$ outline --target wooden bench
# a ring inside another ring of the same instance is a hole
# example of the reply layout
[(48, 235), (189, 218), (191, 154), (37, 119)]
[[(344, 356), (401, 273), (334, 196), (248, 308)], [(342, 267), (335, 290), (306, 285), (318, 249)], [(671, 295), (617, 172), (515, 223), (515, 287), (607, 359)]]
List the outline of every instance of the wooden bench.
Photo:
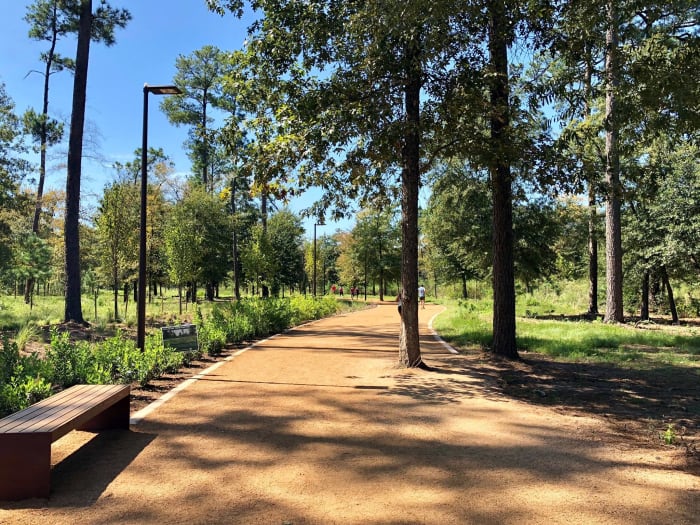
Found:
[(16, 500), (34, 497), (48, 498), (50, 490), (51, 460), (51, 444), (73, 430), (99, 431), (105, 429), (119, 428), (128, 429), (130, 412), (130, 385), (76, 385), (0, 420), (0, 500)]

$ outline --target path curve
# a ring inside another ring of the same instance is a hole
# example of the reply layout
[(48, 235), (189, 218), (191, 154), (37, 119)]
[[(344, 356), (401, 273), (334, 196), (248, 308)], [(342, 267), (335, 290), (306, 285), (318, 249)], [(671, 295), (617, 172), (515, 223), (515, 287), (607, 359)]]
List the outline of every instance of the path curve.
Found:
[(431, 305), (420, 311), (422, 355), (435, 371), (396, 368), (399, 321), (395, 306), (381, 306), (314, 322), (260, 343), (205, 374), (142, 418), (131, 430), (98, 434), (71, 433), (53, 446), (52, 498), (0, 504), (0, 523), (17, 524), (217, 523), (266, 524), (508, 524), (573, 523), (588, 524), (697, 523), (700, 488), (698, 477), (670, 469), (670, 452), (607, 445), (596, 437), (601, 420), (569, 416), (502, 397), (485, 377), (435, 339), (427, 323), (442, 307)]

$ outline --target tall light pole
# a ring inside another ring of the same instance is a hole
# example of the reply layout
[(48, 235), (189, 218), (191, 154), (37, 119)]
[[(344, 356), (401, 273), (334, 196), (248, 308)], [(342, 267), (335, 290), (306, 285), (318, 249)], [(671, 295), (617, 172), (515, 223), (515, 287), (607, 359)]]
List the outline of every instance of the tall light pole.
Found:
[(142, 352), (145, 348), (146, 290), (146, 272), (147, 244), (146, 240), (147, 210), (147, 163), (148, 133), (148, 93), (159, 95), (168, 95), (181, 94), (181, 90), (176, 86), (172, 85), (150, 86), (144, 83), (143, 92), (143, 122), (142, 141), (141, 174), (140, 217), (140, 228), (139, 263), (137, 307), (138, 311), (137, 324), (137, 346)]

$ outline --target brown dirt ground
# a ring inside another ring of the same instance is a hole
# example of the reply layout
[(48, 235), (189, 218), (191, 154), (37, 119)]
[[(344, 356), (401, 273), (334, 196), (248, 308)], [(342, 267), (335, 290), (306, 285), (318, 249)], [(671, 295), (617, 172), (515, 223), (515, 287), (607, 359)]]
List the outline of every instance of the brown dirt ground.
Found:
[[(568, 365), (524, 352), (522, 363), (497, 362), (478, 352), (453, 356), (433, 340), (426, 323), (441, 307), (430, 305), (420, 313), (423, 357), (433, 370), (406, 370), (395, 367), (398, 324), (395, 306), (385, 306), (319, 321), (268, 340), (239, 355), (231, 348), (219, 359), (231, 359), (158, 408), (128, 432), (71, 433), (53, 446), (52, 498), (0, 504), (0, 523), (349, 523), (376, 524), (423, 523), (697, 523), (700, 489), (694, 445), (697, 434), (698, 385), (670, 375), (668, 380), (597, 365)], [(215, 361), (207, 358), (178, 374), (155, 381), (150, 388), (133, 390), (133, 413)], [(657, 434), (669, 420), (684, 427), (681, 446), (665, 447)]]

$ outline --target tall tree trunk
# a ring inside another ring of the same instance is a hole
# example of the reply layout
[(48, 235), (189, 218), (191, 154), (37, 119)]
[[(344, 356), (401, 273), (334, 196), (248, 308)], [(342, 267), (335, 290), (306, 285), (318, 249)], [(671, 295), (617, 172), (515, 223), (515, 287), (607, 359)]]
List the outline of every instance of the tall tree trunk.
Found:
[(597, 317), (599, 312), (598, 307), (598, 242), (596, 230), (597, 213), (595, 187), (594, 182), (589, 179), (588, 190), (589, 203), (588, 207), (589, 211), (588, 224), (588, 240), (589, 270), (588, 274), (589, 280), (589, 298), (588, 315), (593, 318)]
[(380, 301), (384, 301), (385, 279), (384, 270), (382, 258), (382, 245), (381, 238), (378, 234), (379, 242), (378, 246), (379, 268), (379, 287)]
[[(583, 172), (588, 184), (588, 206), (589, 212), (588, 223), (589, 295), (588, 315), (592, 318), (596, 318), (599, 312), (598, 307), (598, 243), (596, 223), (597, 223), (596, 180), (595, 170), (590, 166), (588, 161), (584, 160)], [(592, 59), (590, 45), (586, 46), (586, 54), (585, 87), (586, 91), (584, 112), (587, 119), (592, 115), (591, 104), (593, 97), (592, 81), (593, 69)]]
[(606, 90), (606, 102), (605, 119), (606, 141), (605, 147), (606, 161), (606, 304), (605, 322), (624, 322), (623, 301), (622, 247), (621, 236), (621, 188), (619, 175), (618, 128), (616, 105), (617, 90), (619, 82), (618, 62), (618, 18), (615, 0), (607, 0), (607, 22), (605, 64)]
[[(261, 196), (261, 214), (263, 234), (266, 238), (267, 235), (267, 214), (268, 196), (267, 191), (268, 190), (264, 189)], [(262, 291), (262, 298), (268, 298), (270, 293), (266, 281), (267, 275), (263, 274), (262, 277), (264, 280), (261, 287)], [(324, 280), (324, 290), (325, 288), (325, 279)]]
[(424, 367), (420, 350), (418, 323), (418, 302), (417, 298), (418, 280), (418, 199), (420, 183), (420, 97), (422, 70), (420, 63), (420, 38), (415, 34), (406, 46), (406, 84), (404, 88), (406, 123), (402, 153), (401, 190), (402, 225), (402, 253), (401, 257), (402, 305), (399, 347), (399, 364), (406, 367)]
[(679, 324), (679, 319), (673, 292), (668, 276), (667, 271), (665, 266), (661, 268), (661, 275), (664, 286), (666, 290), (669, 303), (669, 308), (671, 313), (672, 319), (673, 324)]
[(499, 356), (511, 359), (518, 359), (516, 339), (514, 267), (513, 248), (514, 238), (512, 212), (512, 181), (510, 165), (509, 140), (510, 117), (509, 112), (509, 88), (507, 42), (508, 23), (504, 0), (490, 0), (488, 4), (489, 16), (489, 44), (491, 79), (489, 88), (491, 108), (490, 130), (492, 157), (490, 163), (490, 170), (493, 200), (493, 291), (494, 295), (493, 318), (493, 341), (492, 352)]
[(236, 180), (234, 177), (231, 187), (231, 205), (233, 221), (232, 236), (232, 240), (233, 274), (234, 294), (236, 300), (240, 301), (241, 298), (240, 293), (240, 279), (238, 263), (238, 248), (237, 231), (238, 225), (236, 204), (235, 200), (236, 196)]
[(645, 321), (649, 321), (649, 294), (650, 272), (646, 269), (642, 277), (641, 295), (640, 320)]
[(82, 151), (89, 54), (92, 19), (92, 0), (82, 0), (80, 14), (74, 79), (73, 96), (67, 166), (66, 201), (64, 236), (65, 244), (65, 271), (66, 279), (64, 320), (85, 324), (81, 303), (81, 282), (79, 224), (81, 171)]

